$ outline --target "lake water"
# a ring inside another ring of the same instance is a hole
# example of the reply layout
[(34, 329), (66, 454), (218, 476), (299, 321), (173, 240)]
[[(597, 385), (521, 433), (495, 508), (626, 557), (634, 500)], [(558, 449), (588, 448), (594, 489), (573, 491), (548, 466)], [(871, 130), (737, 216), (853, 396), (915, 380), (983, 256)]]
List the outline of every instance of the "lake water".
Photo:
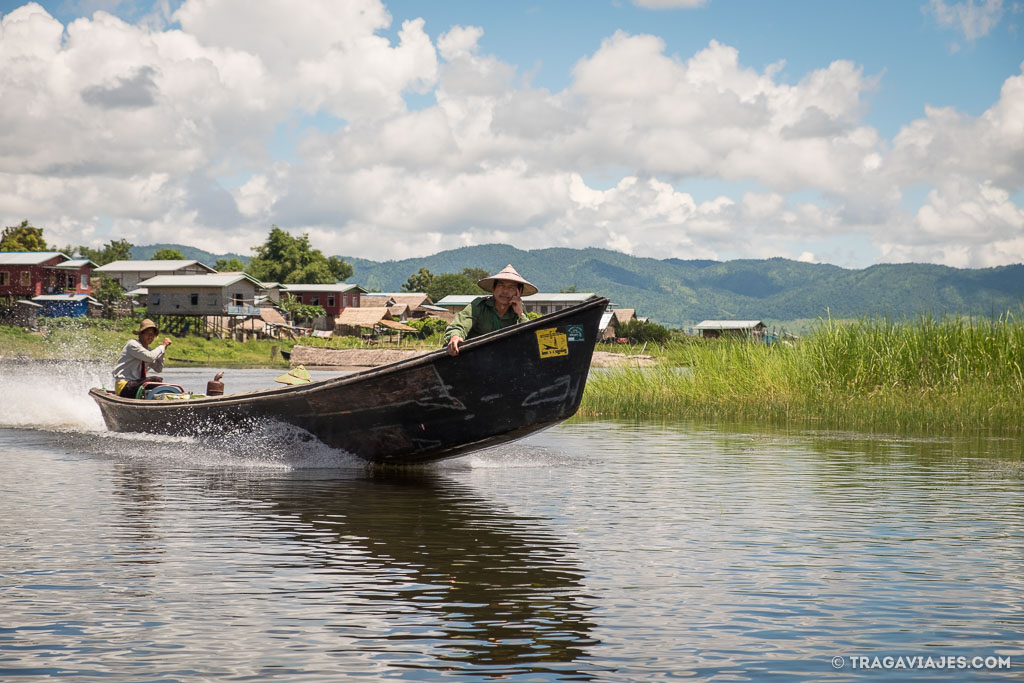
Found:
[[(719, 680), (987, 679), (1024, 677), (1024, 456), (1020, 439), (916, 439), (686, 423), (571, 422), (502, 448), (407, 472), (378, 472), (297, 432), (269, 427), (259, 435), (217, 434), (203, 441), (108, 434), (85, 389), (107, 380), (105, 368), (0, 367), (0, 680), (65, 678), (81, 681), (277, 680), (281, 681), (378, 680), (648, 681), (688, 677)], [(275, 371), (234, 370), (225, 377), (229, 392), (271, 385)], [(165, 378), (201, 392), (214, 370), (165, 371)]]

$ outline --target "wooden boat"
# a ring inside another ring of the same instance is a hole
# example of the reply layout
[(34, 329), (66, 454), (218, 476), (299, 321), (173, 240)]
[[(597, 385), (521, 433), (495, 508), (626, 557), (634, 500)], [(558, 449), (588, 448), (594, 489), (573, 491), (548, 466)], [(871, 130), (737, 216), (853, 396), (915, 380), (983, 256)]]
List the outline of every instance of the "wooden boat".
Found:
[(106, 390), (92, 388), (89, 393), (98, 404), (110, 431), (200, 436), (217, 434), (227, 427), (247, 428), (271, 419), (302, 428), (326, 444), (376, 463), (408, 464), (428, 462), (453, 457), (520, 438), (564, 420), (576, 413), (582, 396), (607, 299), (596, 298), (573, 307), (467, 341), (456, 358), (441, 350), (358, 373), (300, 385), (234, 394), (178, 400), (142, 400), (121, 398)]

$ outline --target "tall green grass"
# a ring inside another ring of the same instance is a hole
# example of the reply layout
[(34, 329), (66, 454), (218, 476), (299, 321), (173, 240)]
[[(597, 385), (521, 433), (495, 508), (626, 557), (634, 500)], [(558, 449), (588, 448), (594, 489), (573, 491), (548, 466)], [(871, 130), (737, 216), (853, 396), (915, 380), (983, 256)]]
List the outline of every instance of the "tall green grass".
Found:
[(879, 430), (959, 432), (981, 430), (1019, 433), (1024, 425), (1024, 325), (1008, 317), (997, 320), (921, 319), (908, 324), (875, 319), (846, 323), (825, 320), (807, 337), (792, 344), (766, 346), (738, 340), (713, 340), (671, 344), (659, 351), (660, 366), (594, 373), (587, 386), (580, 413), (631, 418), (681, 416), (816, 424), (833, 428), (866, 428)]

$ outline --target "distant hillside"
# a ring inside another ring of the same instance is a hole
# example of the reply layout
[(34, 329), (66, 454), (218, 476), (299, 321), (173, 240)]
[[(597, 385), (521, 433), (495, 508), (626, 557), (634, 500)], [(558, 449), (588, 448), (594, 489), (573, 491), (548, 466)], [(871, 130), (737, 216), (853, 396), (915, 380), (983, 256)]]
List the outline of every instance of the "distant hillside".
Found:
[[(911, 318), (921, 314), (989, 316), (1024, 310), (1024, 264), (983, 269), (960, 269), (928, 264), (885, 264), (858, 270), (781, 259), (725, 261), (638, 258), (610, 250), (554, 248), (526, 251), (507, 245), (496, 244), (453, 249), (426, 257), (380, 262), (342, 255), (356, 269), (350, 281), (374, 291), (399, 291), (410, 275), (424, 267), (436, 275), (474, 266), (495, 273), (510, 262), (543, 291), (556, 292), (574, 286), (581, 292), (591, 291), (610, 298), (617, 306), (636, 308), (639, 314), (671, 327), (686, 328), (706, 319), (758, 319), (779, 325), (831, 315), (835, 318), (886, 316), (896, 319)], [(235, 254), (216, 254), (179, 244), (158, 244), (132, 248), (132, 258), (148, 259), (160, 248), (177, 248), (184, 256), (212, 266), (219, 258), (237, 258), (247, 263), (252, 257)]]
[(212, 267), (219, 258), (237, 258), (247, 264), (252, 257), (232, 253), (222, 254), (215, 254), (193, 247), (177, 244), (155, 244), (144, 246), (133, 246), (131, 250), (132, 259), (149, 260), (160, 249), (164, 248), (177, 249), (186, 259), (199, 261), (204, 264)]
[(1024, 308), (1024, 264), (984, 269), (960, 269), (928, 264), (891, 264), (853, 270), (825, 264), (811, 264), (784, 259), (717, 261), (637, 258), (610, 250), (557, 248), (525, 251), (506, 245), (485, 245), (448, 250), (426, 257), (383, 262), (343, 256), (356, 269), (351, 281), (375, 291), (399, 291), (409, 276), (424, 267), (434, 273), (457, 272), (466, 267), (478, 267), (494, 273), (510, 262), (543, 291), (556, 292), (574, 286), (581, 292), (591, 291), (610, 298), (618, 306), (636, 308), (639, 314), (671, 327), (688, 327), (706, 319), (759, 319), (778, 324), (830, 315), (836, 318), (883, 316), (899, 319), (925, 314), (999, 315)]

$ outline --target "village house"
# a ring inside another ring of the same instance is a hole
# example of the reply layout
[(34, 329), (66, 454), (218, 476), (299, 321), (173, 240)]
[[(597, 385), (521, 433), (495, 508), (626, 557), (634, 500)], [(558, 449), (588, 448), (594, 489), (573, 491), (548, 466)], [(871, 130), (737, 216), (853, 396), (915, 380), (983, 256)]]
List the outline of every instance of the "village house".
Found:
[(718, 338), (726, 336), (755, 338), (760, 340), (766, 333), (766, 327), (762, 321), (756, 320), (705, 320), (698, 324), (695, 329), (702, 338)]
[(148, 292), (147, 313), (151, 315), (204, 316), (229, 315), (258, 317), (261, 311), (255, 304), (256, 297), (262, 291), (262, 283), (243, 273), (220, 274), (216, 272), (198, 275), (158, 275), (138, 284)]
[(360, 305), (364, 307), (387, 307), (394, 318), (403, 322), (410, 319), (421, 319), (437, 312), (437, 310), (429, 296), (424, 293), (412, 293), (400, 292), (398, 293), (366, 293), (361, 296)]
[(195, 260), (118, 260), (95, 269), (95, 273), (102, 276), (113, 278), (122, 287), (126, 290), (134, 290), (144, 281), (158, 276), (193, 275), (200, 275), (217, 272), (214, 269)]
[(599, 326), (598, 340), (603, 341), (614, 341), (619, 337), (618, 330), (620, 326), (633, 320), (638, 320), (634, 309), (612, 309), (604, 311)]
[(439, 300), (436, 305), (447, 310), (453, 315), (458, 313), (473, 301), (478, 298), (485, 296), (485, 294), (478, 294), (476, 295), (448, 295)]
[(265, 297), (275, 305), (280, 303), (281, 293), (281, 285), (276, 282), (263, 282), (263, 292), (261, 296)]
[(232, 337), (245, 342), (249, 337), (278, 339), (287, 338), (295, 338), (301, 331), (287, 321), (278, 309), (263, 302), (257, 308), (258, 316), (225, 315), (213, 316), (205, 316), (205, 330), (220, 337)]
[(51, 318), (60, 317), (101, 317), (103, 305), (91, 296), (84, 294), (50, 294), (33, 297), (31, 301), (41, 307), (38, 315)]
[(597, 297), (596, 293), (539, 293), (522, 297), (525, 313), (536, 313), (540, 315), (544, 315), (566, 309)]
[(394, 320), (388, 308), (380, 305), (380, 307), (369, 307), (349, 308), (334, 318), (334, 333), (340, 335), (366, 336), (372, 334), (375, 330), (383, 332), (407, 332), (416, 333), (417, 329)]
[[(584, 302), (597, 296), (593, 293), (538, 293), (533, 295), (522, 297), (524, 312), (529, 313), (535, 313), (542, 315), (556, 312)], [(477, 295), (448, 295), (437, 302), (437, 306), (443, 307), (452, 313), (456, 314), (476, 299), (487, 294)]]
[(327, 319), (331, 320), (349, 307), (360, 307), (360, 297), (367, 291), (357, 285), (341, 283), (333, 284), (288, 284), (280, 286), (281, 292), (305, 305), (318, 305), (324, 308)]
[(91, 282), (91, 273), (96, 264), (87, 259), (72, 259), (60, 252), (52, 251), (42, 252), (0, 252), (0, 296), (9, 296), (15, 298), (30, 298), (43, 295), (65, 294), (74, 295), (88, 295), (92, 293)]

